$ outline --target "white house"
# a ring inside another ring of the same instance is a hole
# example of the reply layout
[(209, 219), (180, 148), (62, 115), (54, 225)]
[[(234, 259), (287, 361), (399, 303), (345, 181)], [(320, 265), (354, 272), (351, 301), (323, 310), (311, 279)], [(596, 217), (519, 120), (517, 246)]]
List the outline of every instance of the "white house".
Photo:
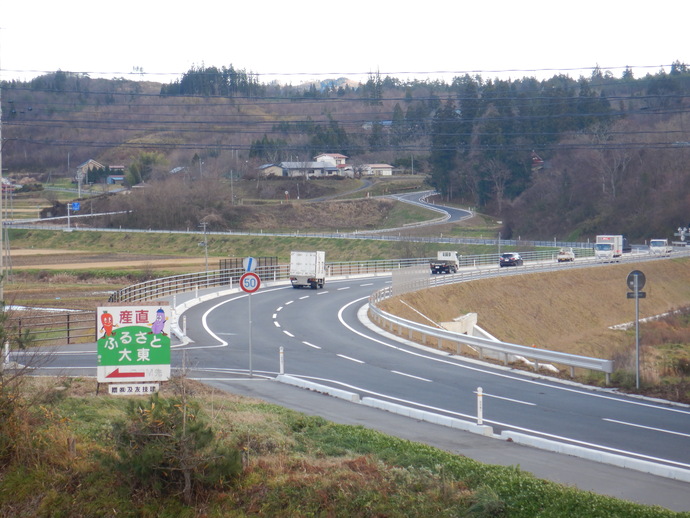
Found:
[(319, 177), (328, 176), (335, 176), (339, 175), (338, 167), (334, 164), (326, 162), (307, 162), (282, 162), (278, 164), (266, 164), (259, 167), (260, 172), (264, 176), (300, 177), (309, 176), (315, 176)]
[(363, 166), (363, 170), (365, 175), (374, 176), (392, 176), (393, 166), (388, 164), (368, 164)]
[(313, 158), (314, 160), (320, 162), (331, 163), (337, 166), (345, 165), (348, 157), (344, 155), (335, 153), (322, 153)]

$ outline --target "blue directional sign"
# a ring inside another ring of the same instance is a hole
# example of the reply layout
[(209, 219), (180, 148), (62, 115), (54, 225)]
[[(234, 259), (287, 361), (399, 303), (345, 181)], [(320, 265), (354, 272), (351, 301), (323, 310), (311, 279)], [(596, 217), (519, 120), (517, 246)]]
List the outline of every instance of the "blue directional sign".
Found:
[(246, 272), (252, 272), (255, 270), (256, 266), (256, 260), (252, 257), (248, 257), (243, 259), (243, 265)]

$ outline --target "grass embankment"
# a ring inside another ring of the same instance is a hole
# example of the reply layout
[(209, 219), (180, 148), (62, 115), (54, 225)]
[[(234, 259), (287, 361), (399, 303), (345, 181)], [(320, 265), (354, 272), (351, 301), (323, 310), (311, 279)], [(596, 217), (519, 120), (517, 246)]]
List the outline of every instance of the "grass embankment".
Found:
[[(660, 508), (644, 506), (540, 480), (516, 467), (491, 466), (418, 443), (395, 438), (357, 426), (340, 425), (247, 398), (234, 396), (183, 380), (167, 385), (162, 395), (169, 398), (184, 382), (186, 391), (200, 406), (200, 411), (188, 419), (205, 420), (214, 430), (215, 440), (242, 452), (243, 466), (237, 476), (195, 487), (193, 505), (184, 505), (178, 492), (142, 487), (134, 473), (110, 468), (116, 455), (113, 423), (125, 421), (127, 399), (96, 395), (94, 381), (32, 379), (19, 415), (26, 419), (15, 419), (18, 442), (14, 451), (2, 450), (4, 462), (0, 470), (0, 516), (68, 517), (162, 516), (193, 517), (250, 516), (328, 516), (447, 517), (464, 516), (517, 518), (550, 517), (611, 517), (646, 518), (689, 516)], [(152, 408), (147, 397), (136, 400), (144, 414)]]
[[(478, 325), (503, 341), (581, 355), (614, 359), (616, 370), (613, 381), (624, 387), (634, 386), (635, 348), (634, 327), (627, 330), (614, 330), (610, 327), (635, 321), (635, 301), (626, 298), (627, 289), (626, 280), (630, 270), (638, 269), (644, 272), (647, 282), (645, 286), (646, 298), (640, 300), (640, 318), (654, 317), (690, 305), (690, 259), (683, 258), (649, 262), (614, 265), (480, 280), (414, 292), (383, 302), (383, 310), (413, 321), (429, 324), (420, 314), (436, 322), (448, 322), (467, 313), (478, 313)], [(687, 324), (677, 324), (685, 330), (685, 335), (663, 331), (668, 340), (663, 344), (651, 339), (661, 332), (660, 324), (641, 324), (641, 377), (648, 393), (690, 403), (690, 367), (690, 344)], [(593, 375), (587, 382), (601, 382), (600, 376)]]

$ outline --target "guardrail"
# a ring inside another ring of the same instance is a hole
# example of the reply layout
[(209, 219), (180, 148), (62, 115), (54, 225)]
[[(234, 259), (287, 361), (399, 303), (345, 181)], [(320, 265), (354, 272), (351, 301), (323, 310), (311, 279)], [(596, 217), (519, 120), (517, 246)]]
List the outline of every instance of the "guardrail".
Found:
[[(545, 271), (562, 268), (591, 266), (594, 260), (592, 248), (576, 249), (576, 261), (569, 263), (556, 263), (557, 250), (530, 251), (520, 253), (526, 262), (524, 266), (502, 268), (500, 272), (483, 270), (478, 267), (498, 264), (498, 254), (483, 254), (460, 256), (460, 266), (475, 268), (457, 275), (437, 275), (427, 277), (417, 289), (451, 283), (462, 282), (487, 275), (524, 273), (525, 269), (536, 271)], [(191, 273), (154, 279), (126, 287), (111, 295), (109, 302), (132, 302), (156, 299), (205, 288), (224, 287), (233, 287), (245, 271), (241, 269), (225, 269)], [(433, 258), (426, 258), (415, 258), (327, 263), (327, 277), (389, 272), (413, 266), (427, 266)], [(264, 280), (287, 280), (289, 276), (289, 264), (259, 267), (254, 271)], [(634, 254), (620, 259), (639, 261), (658, 258), (644, 254)]]
[[(246, 271), (240, 268), (199, 272), (155, 279), (132, 285), (113, 293), (109, 298), (109, 302), (133, 302), (164, 298), (173, 295), (207, 288), (222, 287), (232, 288)], [(428, 265), (429, 258), (412, 258), (414, 259), (377, 260), (350, 262), (334, 262), (326, 264), (327, 272), (327, 277), (382, 273), (415, 265)], [(255, 273), (264, 281), (289, 280), (289, 264), (256, 267)]]
[(369, 297), (370, 318), (380, 327), (400, 336), (405, 336), (412, 340), (416, 335), (424, 346), (431, 338), (437, 340), (436, 347), (441, 349), (444, 342), (455, 345), (457, 354), (461, 354), (463, 345), (478, 353), (480, 359), (484, 359), (486, 351), (490, 351), (506, 365), (516, 357), (524, 357), (534, 365), (535, 370), (539, 370), (540, 364), (553, 363), (569, 367), (571, 378), (575, 375), (574, 368), (581, 368), (605, 373), (606, 384), (610, 384), (610, 375), (613, 371), (613, 361), (604, 359), (569, 354), (477, 337), (433, 327), (404, 319), (384, 311), (377, 305), (383, 300), (412, 291), (439, 286), (504, 275), (512, 275), (524, 273), (526, 269), (532, 272), (541, 272), (559, 270), (569, 267), (583, 267), (603, 264), (591, 258), (577, 263), (569, 263), (553, 264), (552, 262), (529, 264), (525, 266), (496, 269), (474, 269), (451, 275), (429, 276), (427, 272), (420, 269), (417, 274), (413, 270), (403, 281), (375, 292)]
[[(291, 232), (207, 231), (205, 236), (239, 236), (316, 238), (321, 239), (343, 239), (433, 243), (439, 243), (453, 245), (476, 245), (495, 246), (499, 251), (503, 247), (510, 247), (519, 249), (545, 247), (570, 247), (584, 250), (593, 248), (594, 242), (574, 242), (553, 240), (549, 241), (524, 240), (520, 238), (516, 239), (504, 239), (497, 236), (492, 236), (473, 238), (445, 237), (441, 234), (437, 236), (414, 236), (404, 234), (404, 230), (414, 225), (398, 228), (393, 228), (373, 231), (365, 230), (357, 230), (350, 232), (313, 232), (297, 231)], [(80, 227), (68, 229), (74, 232), (133, 233), (172, 234), (189, 234), (203, 236), (205, 232), (188, 230), (131, 229), (100, 227)], [(3, 226), (9, 229), (23, 229), (61, 231), (66, 229), (68, 225), (50, 224), (48, 219), (42, 219), (33, 223), (11, 220), (3, 222)]]
[(434, 337), (437, 341), (437, 348), (441, 349), (444, 342), (456, 345), (456, 354), (462, 354), (462, 345), (467, 346), (472, 351), (478, 353), (480, 359), (485, 359), (486, 351), (490, 351), (503, 360), (504, 365), (508, 364), (511, 360), (519, 356), (531, 360), (535, 370), (540, 369), (540, 364), (553, 363), (570, 366), (570, 376), (574, 377), (574, 368), (581, 368), (603, 372), (606, 377), (606, 384), (610, 383), (610, 375), (613, 371), (613, 361), (552, 351), (467, 335), (425, 325), (398, 317), (382, 310), (377, 306), (377, 302), (390, 297), (392, 288), (388, 287), (374, 293), (370, 298), (370, 317), (379, 327), (401, 336), (407, 335), (408, 340), (418, 335), (423, 345), (428, 345), (429, 339)]

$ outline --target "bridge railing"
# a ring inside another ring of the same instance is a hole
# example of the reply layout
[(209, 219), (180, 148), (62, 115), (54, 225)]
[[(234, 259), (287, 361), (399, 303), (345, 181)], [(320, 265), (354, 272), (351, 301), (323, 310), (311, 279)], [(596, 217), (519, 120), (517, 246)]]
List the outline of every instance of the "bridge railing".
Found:
[[(242, 268), (235, 268), (191, 273), (153, 279), (126, 287), (110, 295), (109, 302), (132, 302), (158, 299), (199, 289), (223, 287), (231, 288), (235, 286), (244, 272)], [(330, 262), (326, 263), (326, 277), (384, 273), (414, 266), (427, 267), (432, 258), (420, 258), (389, 259), (364, 261)], [(264, 281), (289, 280), (289, 264), (258, 266), (254, 272)], [(461, 255), (460, 260), (460, 267), (471, 267), (498, 264), (498, 254)], [(556, 251), (550, 250), (522, 253), (523, 258), (527, 261), (542, 261), (555, 260)], [(592, 255), (590, 250), (577, 251), (577, 257), (588, 257)]]

